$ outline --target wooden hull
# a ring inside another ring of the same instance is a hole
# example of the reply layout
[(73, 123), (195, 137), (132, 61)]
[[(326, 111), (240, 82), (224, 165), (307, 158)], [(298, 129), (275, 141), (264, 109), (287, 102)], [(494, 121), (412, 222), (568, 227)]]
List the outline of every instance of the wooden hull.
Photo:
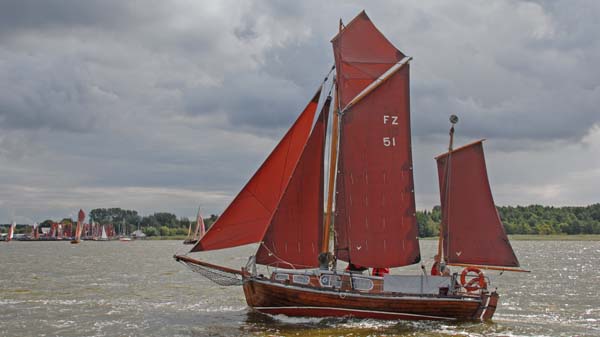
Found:
[(489, 320), (494, 313), (498, 297), (497, 292), (489, 293), (478, 296), (454, 296), (450, 297), (382, 294), (366, 294), (355, 291), (339, 291), (309, 286), (305, 287), (279, 283), (265, 278), (245, 277), (243, 285), (244, 291), (248, 305), (257, 311), (269, 314), (282, 314), (290, 316), (329, 317), (350, 317), (398, 320)]
[(188, 245), (194, 244), (198, 242), (198, 240), (196, 239), (186, 239), (183, 243), (183, 244)]

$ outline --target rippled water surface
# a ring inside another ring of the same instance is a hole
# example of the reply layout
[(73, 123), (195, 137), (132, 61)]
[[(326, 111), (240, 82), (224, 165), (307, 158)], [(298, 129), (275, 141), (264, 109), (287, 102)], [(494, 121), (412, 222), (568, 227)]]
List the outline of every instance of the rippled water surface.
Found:
[[(454, 324), (431, 322), (416, 322), (339, 319), (290, 318), (282, 316), (268, 317), (247, 309), (241, 287), (220, 287), (183, 267), (172, 259), (174, 252), (184, 252), (185, 248), (177, 241), (87, 242), (74, 246), (66, 242), (0, 242), (0, 336), (292, 336), (600, 336), (600, 242), (538, 241), (517, 241), (512, 244), (523, 266), (532, 270), (532, 274), (510, 273), (490, 275), (501, 296), (500, 305), (492, 323), (468, 323)], [(237, 267), (244, 265), (252, 250), (247, 248), (225, 253), (215, 252), (203, 255), (205, 259)], [(431, 257), (435, 241), (422, 241), (423, 256)], [(416, 266), (408, 268), (409, 272), (419, 272)]]

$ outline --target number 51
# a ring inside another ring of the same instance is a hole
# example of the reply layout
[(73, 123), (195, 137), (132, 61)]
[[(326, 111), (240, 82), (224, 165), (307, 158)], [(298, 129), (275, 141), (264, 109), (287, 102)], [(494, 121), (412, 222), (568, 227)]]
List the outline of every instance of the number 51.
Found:
[(383, 144), (385, 147), (396, 146), (396, 144), (395, 137), (383, 137)]

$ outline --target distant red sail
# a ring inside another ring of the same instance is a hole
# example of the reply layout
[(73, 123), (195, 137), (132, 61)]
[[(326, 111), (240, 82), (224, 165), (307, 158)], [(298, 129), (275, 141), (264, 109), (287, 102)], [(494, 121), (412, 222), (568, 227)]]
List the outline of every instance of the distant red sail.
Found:
[(82, 225), (85, 219), (85, 213), (81, 208), (78, 214), (78, 222), (82, 223)]
[(233, 247), (257, 242), (261, 240), (285, 189), (289, 182), (290, 178), (308, 139), (315, 115), (320, 94), (320, 89), (296, 121), (266, 160), (234, 200), (197, 244), (192, 248), (191, 252), (212, 250)]
[(357, 95), (392, 66), (402, 60), (406, 56), (394, 47), (374, 25), (364, 11), (355, 18), (332, 40), (336, 67), (338, 91), (340, 96), (340, 105), (342, 109)]
[(204, 236), (205, 232), (206, 232), (205, 225), (203, 218), (201, 214), (200, 209), (198, 209), (197, 219), (196, 230), (194, 236), (195, 239), (198, 239)]
[(83, 223), (85, 219), (85, 213), (81, 208), (80, 211), (78, 213), (78, 218), (75, 231), (75, 239), (78, 240), (80, 239), (82, 232), (83, 227)]
[[(452, 151), (450, 156), (446, 153), (435, 158), (437, 162), (442, 210), (442, 221), (444, 228), (444, 254), (447, 258), (448, 263), (468, 264), (494, 266), (518, 267), (519, 263), (509, 242), (496, 209), (489, 184), (482, 143), (483, 139)], [(449, 185), (445, 184), (448, 176)]]
[(336, 241), (336, 254), (339, 259), (363, 266), (384, 268), (410, 265), (420, 261), (417, 225), (416, 221), (412, 164), (409, 97), (409, 67), (408, 63), (385, 82), (343, 114), (341, 120), (335, 220)]
[(330, 98), (324, 105), (286, 190), (280, 202), (256, 256), (257, 263), (284, 268), (294, 268), (298, 269), (316, 267), (318, 263), (317, 257), (320, 252), (323, 229), (323, 220), (324, 198), (323, 190), (324, 182), (324, 157), (325, 137), (327, 129), (328, 112), (330, 107)]

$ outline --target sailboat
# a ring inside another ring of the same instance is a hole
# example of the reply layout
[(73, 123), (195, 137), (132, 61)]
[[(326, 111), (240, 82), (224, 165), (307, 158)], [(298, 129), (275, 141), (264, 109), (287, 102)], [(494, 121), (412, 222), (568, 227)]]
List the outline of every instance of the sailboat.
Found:
[(108, 241), (108, 238), (104, 225), (102, 227), (101, 234), (100, 238), (97, 240), (102, 241)]
[(32, 224), (32, 228), (31, 239), (34, 240), (38, 240), (39, 238), (39, 231), (38, 226), (39, 226), (37, 222), (35, 222)]
[(121, 234), (119, 237), (119, 241), (124, 242), (128, 242), (132, 241), (132, 239), (127, 233), (127, 226), (128, 226), (125, 221), (125, 219), (123, 219), (121, 225)]
[(74, 238), (70, 241), (72, 245), (73, 244), (79, 244), (81, 241), (81, 236), (83, 228), (83, 223), (85, 219), (85, 213), (81, 208), (78, 214), (77, 226), (76, 224), (75, 234)]
[(188, 230), (188, 234), (186, 238), (183, 243), (184, 244), (193, 244), (197, 243), (198, 240), (203, 237), (206, 231), (206, 229), (204, 221), (202, 216), (201, 213), (200, 206), (198, 209), (197, 215), (197, 219), (195, 229), (193, 233), (192, 230), (192, 224), (190, 223)]
[[(348, 316), (362, 318), (421, 320), (490, 320), (495, 312), (500, 297), (482, 270), (523, 271), (507, 238), (494, 204), (487, 176), (482, 141), (453, 149), (454, 124), (459, 120), (452, 116), (448, 151), (436, 157), (442, 212), (436, 272), (417, 275), (389, 273), (389, 268), (403, 267), (417, 264), (421, 261), (414, 194), (409, 97), (409, 57), (394, 47), (363, 11), (345, 26), (340, 21), (339, 32), (332, 40), (335, 63), (335, 80), (326, 80), (270, 155), (220, 217), (192, 249), (189, 253), (222, 249), (259, 242), (258, 251), (239, 270), (206, 262), (186, 254), (173, 256), (176, 260), (221, 285), (242, 285), (248, 306), (260, 313), (313, 317)], [(329, 157), (328, 184), (325, 194), (325, 156)], [(449, 273), (449, 265), (466, 267), (460, 273)], [(326, 153), (326, 134), (331, 136), (331, 153)], [(267, 273), (257, 272), (259, 266), (267, 266)], [(331, 109), (331, 132), (326, 132)], [(360, 271), (368, 268), (374, 269), (371, 275)]]
[(13, 221), (9, 227), (8, 229), (8, 233), (5, 239), (6, 242), (8, 242), (12, 241), (14, 234), (16, 226), (16, 223)]

